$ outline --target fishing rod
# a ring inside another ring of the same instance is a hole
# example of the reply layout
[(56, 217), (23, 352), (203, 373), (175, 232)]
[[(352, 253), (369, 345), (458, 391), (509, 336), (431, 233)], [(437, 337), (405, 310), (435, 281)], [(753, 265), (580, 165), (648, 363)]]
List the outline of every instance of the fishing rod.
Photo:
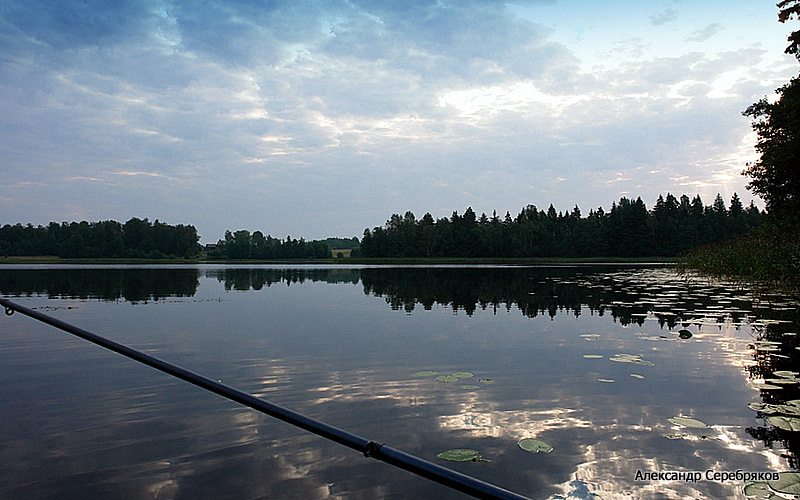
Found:
[(402, 451), (385, 444), (381, 444), (320, 421), (311, 418), (181, 367), (164, 361), (37, 311), (25, 307), (4, 298), (0, 298), (0, 303), (5, 309), (5, 315), (10, 316), (17, 312), (88, 341), (238, 403), (360, 452), (366, 457), (376, 459), (477, 498), (486, 499), (526, 499), (527, 497), (441, 466)]

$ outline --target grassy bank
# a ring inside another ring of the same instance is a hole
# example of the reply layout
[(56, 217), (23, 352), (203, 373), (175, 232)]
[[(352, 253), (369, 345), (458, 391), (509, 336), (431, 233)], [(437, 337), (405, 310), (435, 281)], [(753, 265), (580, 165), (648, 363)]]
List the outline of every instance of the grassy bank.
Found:
[(678, 263), (679, 270), (694, 269), (710, 275), (745, 281), (752, 281), (796, 290), (800, 289), (800, 224), (783, 222), (765, 225), (733, 241), (699, 248), (688, 255)]

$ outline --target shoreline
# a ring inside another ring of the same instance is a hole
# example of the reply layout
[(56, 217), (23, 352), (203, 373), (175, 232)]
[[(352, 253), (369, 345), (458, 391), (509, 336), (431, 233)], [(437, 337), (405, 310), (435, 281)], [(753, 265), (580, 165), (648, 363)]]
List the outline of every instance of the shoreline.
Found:
[(425, 265), (447, 264), (460, 265), (525, 265), (548, 264), (630, 264), (675, 266), (680, 258), (668, 257), (658, 257), (616, 258), (612, 257), (572, 258), (545, 257), (539, 258), (371, 258), (293, 259), (272, 260), (250, 259), (209, 259), (205, 258), (189, 259), (148, 259), (126, 258), (66, 258), (43, 256), (12, 256), (8, 257), (0, 257), (0, 265), (39, 264), (181, 264), (189, 265), (202, 264), (316, 264), (343, 265)]

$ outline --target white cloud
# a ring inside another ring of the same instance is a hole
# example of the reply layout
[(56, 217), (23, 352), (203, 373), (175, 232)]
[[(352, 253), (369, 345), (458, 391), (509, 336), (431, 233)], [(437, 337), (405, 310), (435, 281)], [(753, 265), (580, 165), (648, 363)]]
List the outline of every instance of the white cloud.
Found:
[[(311, 237), (360, 234), (395, 212), (443, 210), (440, 217), (479, 203), (482, 211), (515, 212), (525, 204), (594, 207), (607, 205), (630, 191), (651, 204), (660, 191), (737, 189), (744, 199), (744, 180), (732, 175), (750, 127), (739, 112), (796, 72), (782, 57), (783, 32), (768, 7), (769, 21), (738, 20), (752, 30), (739, 30), (732, 20), (684, 14), (692, 6), (677, 4), (649, 18), (652, 7), (632, 13), (586, 5), (591, 24), (555, 4), (530, 4), (509, 9), (496, 2), (393, 4), (362, 2), (296, 3), (208, 2), (202, 9), (186, 2), (161, 0), (121, 8), (102, 6), (97, 21), (80, 9), (73, 24), (62, 23), (65, 10), (48, 2), (6, 4), (0, 12), (0, 94), (0, 110), (6, 123), (0, 146), (10, 187), (0, 187), (0, 199), (19, 200), (3, 217), (38, 223), (64, 219), (63, 209), (99, 219), (145, 216), (196, 224), (209, 242), (239, 226)], [(661, 42), (667, 28), (653, 29), (649, 22), (679, 26), (678, 44), (668, 51)], [(773, 25), (774, 47), (763, 35), (767, 21)], [(573, 41), (574, 23), (585, 27), (582, 41)], [(347, 217), (326, 218), (324, 213), (340, 213), (342, 204), (350, 208)], [(725, 41), (728, 46), (712, 50), (707, 44)], [(625, 29), (616, 28), (616, 18), (625, 19)], [(557, 23), (537, 15), (557, 15)]]
[(649, 17), (650, 23), (654, 26), (660, 26), (672, 22), (676, 21), (678, 19), (678, 15), (676, 11), (670, 8), (658, 13), (653, 14)]
[(709, 24), (703, 28), (695, 31), (686, 38), (686, 41), (691, 42), (704, 42), (708, 40), (722, 30), (723, 26), (719, 23), (715, 22)]

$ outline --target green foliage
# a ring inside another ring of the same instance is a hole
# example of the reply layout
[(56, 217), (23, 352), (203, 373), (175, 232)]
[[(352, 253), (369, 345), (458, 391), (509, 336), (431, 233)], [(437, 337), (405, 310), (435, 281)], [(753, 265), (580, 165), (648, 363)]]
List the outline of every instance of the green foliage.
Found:
[(553, 446), (549, 443), (540, 439), (534, 438), (526, 438), (519, 441), (518, 444), (519, 447), (524, 450), (531, 453), (549, 453), (553, 450)]
[(781, 285), (796, 288), (800, 287), (800, 225), (786, 220), (774, 220), (752, 231), (735, 241), (698, 248), (683, 259), (680, 265), (682, 269), (692, 268), (713, 275)]
[[(779, 22), (783, 23), (793, 18), (800, 18), (800, 0), (782, 0), (776, 5), (780, 9), (778, 17)], [(789, 36), (787, 40), (790, 42), (789, 46), (785, 49), (785, 53), (793, 55), (800, 60), (800, 31), (794, 31)]]
[[(65, 258), (133, 258), (150, 259), (198, 257), (200, 252), (199, 239), (196, 228), (190, 225), (168, 225), (157, 220), (152, 223), (145, 219), (132, 218), (123, 224), (115, 221), (57, 223), (51, 222), (47, 227), (17, 224), (0, 226), (0, 256), (53, 256)], [(330, 250), (324, 241), (308, 241), (288, 237), (284, 240), (265, 236), (259, 231), (251, 233), (245, 229), (233, 232), (226, 230), (224, 240), (219, 241), (216, 249), (208, 254), (212, 258), (249, 259), (303, 259), (330, 258)]]
[(747, 187), (765, 200), (768, 212), (777, 216), (790, 216), (795, 217), (800, 206), (800, 170), (797, 163), (800, 156), (800, 77), (796, 77), (776, 91), (781, 97), (775, 102), (771, 102), (764, 98), (747, 108), (743, 114), (754, 119), (752, 126), (759, 138), (756, 149), (761, 155), (759, 160), (750, 164), (744, 173), (752, 179)]
[(705, 207), (698, 195), (691, 201), (685, 194), (678, 199), (669, 193), (666, 197), (660, 196), (653, 210), (649, 211), (641, 199), (622, 198), (606, 213), (601, 207), (584, 217), (576, 205), (571, 212), (560, 213), (551, 204), (546, 211), (529, 204), (513, 219), (508, 212), (502, 220), (494, 212), (490, 218), (485, 213), (478, 217), (470, 207), (461, 216), (456, 212), (449, 218), (434, 219), (428, 212), (419, 220), (409, 211), (403, 216), (394, 213), (384, 226), (365, 230), (361, 244), (361, 254), (366, 257), (409, 258), (460, 258), (481, 257), (485, 258), (584, 257), (666, 257), (682, 255), (698, 245), (729, 239), (759, 225), (762, 213), (753, 205), (744, 209), (737, 194), (733, 196), (729, 209), (719, 194), (712, 206)]
[(438, 454), (437, 457), (444, 460), (460, 462), (473, 461), (486, 461), (481, 459), (480, 453), (477, 451), (469, 449), (453, 449)]
[(123, 225), (116, 221), (56, 223), (52, 221), (47, 227), (17, 224), (12, 226), (7, 224), (0, 228), (0, 255), (37, 256), (54, 256), (68, 258), (160, 258), (169, 257), (190, 258), (199, 255), (198, 235), (195, 227), (188, 225), (173, 226), (156, 221), (152, 223), (145, 219), (132, 218)]
[(330, 249), (324, 241), (307, 241), (302, 238), (293, 240), (290, 235), (284, 240), (274, 238), (269, 235), (265, 237), (261, 231), (257, 231), (251, 234), (248, 230), (239, 230), (234, 232), (226, 231), (224, 240), (219, 240), (216, 249), (208, 256), (214, 258), (275, 260), (288, 259), (325, 259), (330, 258)]

